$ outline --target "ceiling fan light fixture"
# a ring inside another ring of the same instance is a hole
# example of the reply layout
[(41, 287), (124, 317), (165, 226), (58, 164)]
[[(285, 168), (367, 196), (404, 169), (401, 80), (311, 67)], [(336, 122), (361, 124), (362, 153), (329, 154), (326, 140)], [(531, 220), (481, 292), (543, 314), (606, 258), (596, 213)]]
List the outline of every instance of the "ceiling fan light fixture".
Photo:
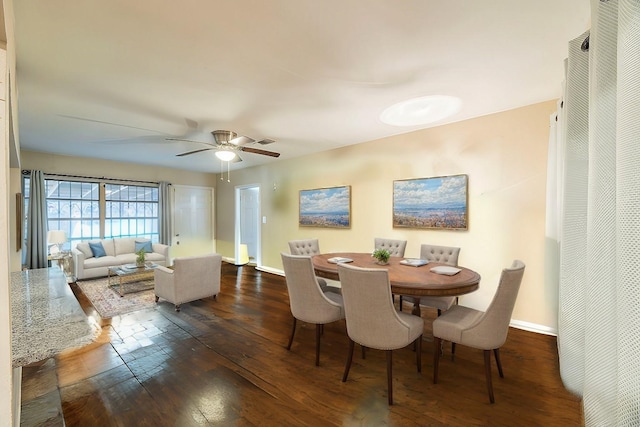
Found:
[(452, 96), (438, 95), (433, 95), (409, 99), (395, 104), (389, 107), (382, 112), (380, 118), (383, 123), (394, 126), (411, 126), (424, 125), (444, 119), (455, 114), (460, 110), (462, 103), (460, 99)]
[(236, 155), (233, 151), (225, 150), (221, 150), (215, 152), (216, 157), (223, 161), (231, 161)]

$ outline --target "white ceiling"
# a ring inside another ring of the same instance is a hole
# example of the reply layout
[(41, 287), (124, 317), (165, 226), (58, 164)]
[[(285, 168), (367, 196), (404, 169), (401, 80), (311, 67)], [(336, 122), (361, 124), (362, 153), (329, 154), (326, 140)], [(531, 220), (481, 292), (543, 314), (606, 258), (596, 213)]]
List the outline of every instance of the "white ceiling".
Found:
[(268, 163), (420, 129), (394, 127), (382, 123), (378, 116), (389, 105), (415, 96), (450, 95), (462, 98), (462, 111), (438, 125), (511, 109), (559, 97), (568, 42), (589, 27), (589, 2), (582, 0), (402, 0), (192, 0), (170, 1), (144, 0), (33, 0), (14, 1), (20, 144), (23, 149), (212, 172), (221, 170), (212, 150), (179, 158), (175, 154), (199, 148), (197, 144), (167, 141), (167, 136), (212, 142), (210, 131), (223, 128), (257, 139), (269, 138), (277, 141), (267, 146), (251, 146), (281, 153), (280, 159), (241, 152), (242, 162), (233, 164), (232, 169)]

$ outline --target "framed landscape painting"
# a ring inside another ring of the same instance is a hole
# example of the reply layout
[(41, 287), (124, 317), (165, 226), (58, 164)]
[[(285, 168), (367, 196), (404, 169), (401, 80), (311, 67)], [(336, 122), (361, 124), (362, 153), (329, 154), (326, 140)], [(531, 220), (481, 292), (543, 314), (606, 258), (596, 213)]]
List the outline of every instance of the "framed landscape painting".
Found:
[(319, 227), (350, 228), (351, 212), (351, 190), (350, 186), (342, 186), (336, 187), (307, 190), (300, 190), (299, 199), (299, 226)]
[(468, 226), (467, 194), (468, 180), (468, 175), (454, 175), (448, 176), (394, 181), (393, 192), (393, 227), (422, 228), (439, 229), (466, 230)]

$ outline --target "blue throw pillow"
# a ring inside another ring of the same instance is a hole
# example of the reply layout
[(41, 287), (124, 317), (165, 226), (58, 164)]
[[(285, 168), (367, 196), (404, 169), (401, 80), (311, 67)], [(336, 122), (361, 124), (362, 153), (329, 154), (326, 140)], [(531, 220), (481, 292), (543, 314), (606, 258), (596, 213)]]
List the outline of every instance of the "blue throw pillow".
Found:
[(139, 252), (143, 248), (144, 252), (149, 253), (153, 252), (152, 247), (152, 242), (150, 241), (136, 241), (135, 244), (135, 252)]
[(94, 257), (98, 258), (101, 257), (106, 256), (106, 253), (103, 246), (101, 242), (89, 242), (89, 247), (90, 247)]

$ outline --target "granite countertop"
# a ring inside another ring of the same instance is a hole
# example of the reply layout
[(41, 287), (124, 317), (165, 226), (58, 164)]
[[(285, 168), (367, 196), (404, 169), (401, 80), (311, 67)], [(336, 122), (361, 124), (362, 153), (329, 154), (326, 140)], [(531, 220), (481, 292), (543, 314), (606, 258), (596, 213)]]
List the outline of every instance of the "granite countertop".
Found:
[(11, 315), (12, 337), (12, 367), (24, 366), (53, 356), (67, 349), (83, 346), (93, 341), (100, 332), (99, 326), (90, 322), (67, 283), (66, 278), (61, 269), (54, 267), (53, 268), (37, 269), (11, 273)]

